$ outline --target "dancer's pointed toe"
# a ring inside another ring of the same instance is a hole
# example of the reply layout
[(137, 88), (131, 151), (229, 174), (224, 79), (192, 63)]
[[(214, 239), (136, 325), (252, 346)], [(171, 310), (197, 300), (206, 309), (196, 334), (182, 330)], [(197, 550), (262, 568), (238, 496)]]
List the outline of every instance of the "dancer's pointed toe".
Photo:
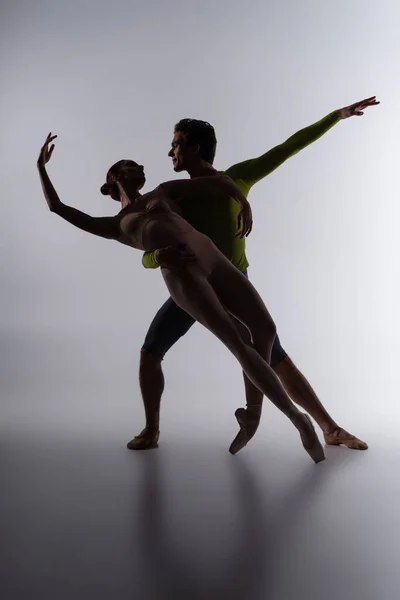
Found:
[(241, 429), (230, 446), (229, 451), (233, 455), (238, 453), (242, 449), (243, 449), (254, 435), (258, 428), (261, 416), (261, 407), (253, 407), (250, 409), (238, 408), (235, 412), (235, 416)]
[(305, 420), (307, 423), (307, 427), (308, 431), (300, 432), (301, 437), (304, 448), (312, 459), (316, 464), (325, 460), (325, 456), (324, 451), (311, 420), (308, 415), (304, 414)]

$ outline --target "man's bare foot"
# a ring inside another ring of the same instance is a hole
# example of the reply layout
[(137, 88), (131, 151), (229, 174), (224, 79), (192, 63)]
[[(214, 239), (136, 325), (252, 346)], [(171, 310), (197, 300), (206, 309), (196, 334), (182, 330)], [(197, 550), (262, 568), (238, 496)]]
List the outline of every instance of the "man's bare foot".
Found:
[(343, 445), (350, 449), (359, 450), (367, 450), (368, 446), (367, 443), (363, 441), (352, 435), (343, 429), (339, 427), (328, 433), (324, 433), (324, 437), (326, 445), (332, 445), (336, 446)]
[(127, 443), (127, 448), (134, 450), (142, 450), (147, 449), (154, 448), (158, 447), (158, 442), (160, 433), (158, 428), (146, 426), (139, 435), (134, 437), (132, 440)]

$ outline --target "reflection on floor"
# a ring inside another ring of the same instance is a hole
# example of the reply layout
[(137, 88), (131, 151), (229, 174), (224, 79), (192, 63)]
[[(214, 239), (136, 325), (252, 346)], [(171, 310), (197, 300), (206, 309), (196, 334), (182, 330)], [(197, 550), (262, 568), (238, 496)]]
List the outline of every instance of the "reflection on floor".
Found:
[(343, 448), (328, 448), (326, 461), (315, 467), (306, 455), (279, 454), (273, 447), (253, 447), (234, 457), (211, 442), (207, 448), (198, 440), (161, 443), (158, 449), (145, 452), (127, 451), (122, 439), (95, 440), (61, 436), (57, 439), (47, 432), (26, 434), (10, 433), (2, 437), (2, 556), (1, 561), (3, 600), (37, 599), (42, 600), (124, 600), (130, 598), (158, 600), (336, 600), (340, 597), (355, 600), (397, 600), (400, 581), (398, 558), (400, 551), (400, 488), (398, 467), (400, 451), (372, 448), (366, 453), (351, 452)]

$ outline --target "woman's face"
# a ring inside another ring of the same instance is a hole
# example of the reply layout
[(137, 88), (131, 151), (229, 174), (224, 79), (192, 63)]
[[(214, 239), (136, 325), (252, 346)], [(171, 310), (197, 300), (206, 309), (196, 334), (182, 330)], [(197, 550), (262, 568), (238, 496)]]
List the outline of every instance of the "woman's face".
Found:
[(115, 201), (121, 201), (120, 187), (122, 187), (125, 192), (128, 196), (134, 196), (145, 184), (146, 180), (143, 166), (131, 160), (120, 160), (109, 169), (106, 179), (108, 186), (108, 193)]

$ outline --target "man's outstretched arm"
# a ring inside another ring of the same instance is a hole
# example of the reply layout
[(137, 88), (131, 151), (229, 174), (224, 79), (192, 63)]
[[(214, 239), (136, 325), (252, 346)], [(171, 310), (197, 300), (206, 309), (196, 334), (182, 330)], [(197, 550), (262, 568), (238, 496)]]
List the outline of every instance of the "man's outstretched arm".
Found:
[(225, 173), (236, 181), (241, 180), (248, 191), (256, 183), (271, 173), (288, 159), (323, 136), (328, 131), (341, 120), (354, 116), (362, 116), (364, 111), (367, 107), (379, 104), (376, 100), (376, 97), (372, 97), (335, 111), (329, 114), (319, 121), (299, 131), (286, 140), (285, 142), (273, 148), (260, 157), (239, 163), (229, 168)]

